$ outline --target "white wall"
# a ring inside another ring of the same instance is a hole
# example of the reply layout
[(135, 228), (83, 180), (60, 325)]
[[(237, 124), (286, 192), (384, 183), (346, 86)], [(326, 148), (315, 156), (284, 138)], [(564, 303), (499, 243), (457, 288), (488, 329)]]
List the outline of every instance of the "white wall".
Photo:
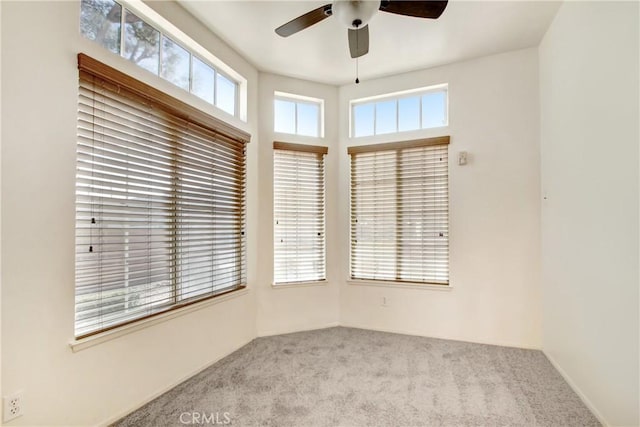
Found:
[[(1, 46), (2, 22), (2, 5), (0, 2), (0, 242), (2, 241), (2, 229), (1, 225), (2, 221), (2, 185), (1, 172), (2, 158), (1, 154), (2, 150), (2, 84), (2, 50)], [(0, 244), (0, 334), (2, 329), (2, 249)], [(0, 335), (0, 396), (3, 396), (2, 390), (2, 341)]]
[[(19, 2), (3, 1), (2, 6), (2, 266), (2, 390), (6, 394), (24, 390), (26, 414), (9, 425), (92, 425), (114, 419), (255, 337), (255, 291), (193, 312), (75, 353), (68, 347), (74, 333), (74, 200), (77, 88), (76, 54), (82, 51), (187, 101), (188, 95), (79, 36), (79, 2)], [(257, 71), (173, 2), (159, 2), (154, 8), (249, 80), (249, 123), (244, 127), (255, 135), (257, 126)], [(256, 235), (258, 137), (248, 148), (248, 236)], [(249, 238), (249, 287), (255, 284), (256, 241)]]
[[(526, 49), (431, 69), (363, 82), (340, 88), (340, 180), (339, 219), (341, 264), (341, 300), (340, 321), (344, 325), (444, 338), (525, 347), (539, 348), (541, 341), (539, 278), (539, 207), (538, 78), (536, 49)], [(449, 128), (407, 133), (401, 139), (413, 139), (423, 136), (451, 135), (449, 160), (450, 186), (450, 279), (452, 289), (447, 291), (347, 284), (349, 251), (349, 163), (346, 146), (389, 140), (385, 137), (348, 139), (348, 100), (442, 83), (449, 83)], [(470, 152), (470, 164), (457, 167), (456, 153), (462, 150)], [(382, 296), (387, 298), (388, 307), (381, 307)]]
[(615, 426), (637, 426), (640, 422), (638, 417), (639, 335), (638, 211), (639, 193), (638, 177), (639, 111), (638, 107), (639, 79), (638, 2), (568, 2), (562, 6), (539, 48), (540, 60), (542, 176), (542, 191), (546, 197), (542, 209), (543, 350), (604, 421)]
[[(338, 91), (336, 87), (264, 73), (260, 73), (259, 84), (259, 134), (261, 143), (259, 149), (259, 210), (260, 214), (258, 231), (259, 251), (257, 293), (257, 331), (260, 336), (320, 328), (338, 325), (339, 295), (338, 253), (335, 249), (338, 243), (337, 212), (336, 198), (338, 185), (338, 176), (337, 172), (339, 151), (337, 122), (338, 118)], [(325, 160), (326, 210), (327, 283), (306, 286), (297, 285), (273, 287), (273, 141), (279, 141), (320, 145), (329, 147)], [(277, 133), (273, 132), (274, 116), (274, 91), (306, 96), (324, 100), (325, 118), (324, 138), (315, 138)]]

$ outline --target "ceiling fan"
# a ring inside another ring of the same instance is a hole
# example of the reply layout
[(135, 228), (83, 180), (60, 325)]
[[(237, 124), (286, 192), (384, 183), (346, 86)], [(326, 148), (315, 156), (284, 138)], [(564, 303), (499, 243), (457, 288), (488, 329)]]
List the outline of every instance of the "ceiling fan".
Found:
[(348, 36), (350, 53), (352, 58), (357, 58), (368, 53), (369, 47), (369, 34), (368, 23), (378, 11), (421, 18), (438, 19), (447, 6), (448, 0), (441, 1), (431, 0), (424, 1), (418, 0), (384, 0), (380, 1), (362, 0), (336, 0), (331, 3), (317, 8), (286, 23), (275, 30), (277, 34), (283, 37), (287, 37), (313, 25), (333, 15), (344, 25), (348, 28)]

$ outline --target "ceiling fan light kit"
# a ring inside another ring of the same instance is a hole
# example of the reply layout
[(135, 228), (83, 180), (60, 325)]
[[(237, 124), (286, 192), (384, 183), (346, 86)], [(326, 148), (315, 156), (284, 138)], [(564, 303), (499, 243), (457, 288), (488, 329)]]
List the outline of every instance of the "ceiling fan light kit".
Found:
[(370, 1), (366, 0), (362, 1), (337, 0), (332, 3), (332, 13), (342, 25), (349, 29), (357, 29), (368, 24), (379, 9), (380, 5), (380, 1)]

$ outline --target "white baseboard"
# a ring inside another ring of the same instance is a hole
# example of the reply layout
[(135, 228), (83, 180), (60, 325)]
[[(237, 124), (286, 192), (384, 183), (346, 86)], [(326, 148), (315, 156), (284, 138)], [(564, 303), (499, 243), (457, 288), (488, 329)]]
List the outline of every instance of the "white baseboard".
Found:
[(340, 326), (339, 322), (330, 322), (323, 325), (310, 328), (297, 328), (282, 330), (270, 330), (258, 332), (257, 337), (265, 337), (279, 335), (302, 332), (317, 330)]
[(398, 330), (390, 328), (379, 328), (341, 322), (339, 326), (368, 330), (398, 334), (404, 335), (417, 336), (429, 338), (443, 339), (444, 340), (465, 342), (479, 344), (491, 345), (505, 347), (509, 347), (533, 350), (541, 350), (540, 346), (530, 346), (519, 343), (500, 341), (472, 340), (449, 336), (444, 336), (429, 334), (423, 334), (418, 332)]
[(184, 376), (160, 390), (160, 391), (153, 393), (142, 401), (115, 415), (102, 422), (98, 423), (96, 427), (106, 427), (138, 409), (185, 381), (201, 372), (219, 361), (253, 341), (254, 337), (235, 347), (230, 351), (220, 356), (212, 361)]
[(580, 398), (587, 407), (604, 427), (611, 427), (611, 424), (608, 423), (603, 416), (596, 407), (577, 385), (561, 366), (546, 352), (542, 350), (543, 353), (547, 358), (553, 366), (561, 375), (568, 384), (573, 390)]

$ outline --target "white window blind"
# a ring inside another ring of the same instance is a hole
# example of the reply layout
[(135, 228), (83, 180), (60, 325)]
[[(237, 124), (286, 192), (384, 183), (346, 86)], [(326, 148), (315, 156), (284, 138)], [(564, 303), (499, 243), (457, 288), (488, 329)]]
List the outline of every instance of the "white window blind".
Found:
[(324, 157), (327, 152), (326, 147), (274, 142), (274, 280), (276, 284), (324, 280), (326, 276), (325, 265), (325, 192)]
[(245, 284), (245, 146), (249, 136), (239, 131), (231, 131), (214, 119), (88, 57), (80, 55), (76, 192), (76, 337), (82, 337), (239, 288)]
[(351, 147), (348, 151), (351, 157), (351, 253), (350, 274), (352, 279), (448, 284), (449, 277), (448, 258), (448, 150), (449, 136), (408, 142)]

